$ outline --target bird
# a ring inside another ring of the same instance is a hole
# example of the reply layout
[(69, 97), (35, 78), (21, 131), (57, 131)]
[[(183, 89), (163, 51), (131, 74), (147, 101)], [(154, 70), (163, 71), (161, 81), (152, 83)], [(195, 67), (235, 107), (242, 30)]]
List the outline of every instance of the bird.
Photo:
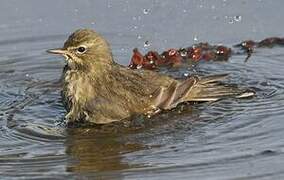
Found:
[(69, 36), (62, 48), (50, 49), (46, 52), (64, 56), (66, 60), (66, 64), (63, 70), (62, 81), (62, 98), (63, 104), (67, 112), (65, 116), (67, 123), (86, 122), (93, 124), (106, 124), (119, 121), (139, 115), (144, 115), (150, 118), (156, 114), (176, 108), (180, 104), (188, 102), (202, 102), (215, 101), (226, 98), (245, 98), (254, 96), (255, 92), (248, 88), (240, 88), (234, 85), (222, 82), (229, 74), (221, 74), (205, 76), (192, 75), (183, 80), (177, 79), (155, 71), (140, 69), (131, 69), (115, 62), (112, 53), (110, 46), (106, 39), (94, 30), (90, 29), (78, 29)]

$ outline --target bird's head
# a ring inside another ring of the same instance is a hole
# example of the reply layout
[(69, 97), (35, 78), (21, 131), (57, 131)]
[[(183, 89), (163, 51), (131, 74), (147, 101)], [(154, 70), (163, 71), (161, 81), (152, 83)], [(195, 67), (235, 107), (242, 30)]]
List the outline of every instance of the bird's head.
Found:
[(61, 48), (46, 50), (50, 53), (63, 55), (67, 61), (67, 65), (72, 69), (78, 70), (80, 69), (84, 70), (91, 69), (106, 68), (112, 65), (113, 61), (112, 54), (108, 42), (100, 35), (93, 30), (85, 29), (80, 29), (72, 33), (64, 44), (63, 48)]

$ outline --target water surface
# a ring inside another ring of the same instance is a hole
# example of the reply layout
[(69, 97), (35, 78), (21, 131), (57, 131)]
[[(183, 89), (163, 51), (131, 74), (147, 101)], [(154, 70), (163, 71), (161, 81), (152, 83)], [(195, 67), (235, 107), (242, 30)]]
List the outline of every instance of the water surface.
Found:
[[(44, 51), (49, 48), (60, 47), (71, 32), (80, 27), (86, 27), (96, 29), (110, 41), (115, 58), (119, 63), (127, 65), (131, 56), (133, 47), (137, 47), (144, 52), (150, 49), (161, 51), (173, 47), (185, 47), (197, 42), (206, 41), (217, 44), (221, 43), (230, 46), (246, 39), (258, 40), (272, 36), (284, 36), (282, 21), (284, 4), (281, 0), (269, 1), (263, 0), (241, 1), (224, 0), (182, 1), (178, 2), (157, 0), (135, 1), (122, 0), (118, 1), (85, 1), (45, 1), (27, 0), (22, 2), (14, 1), (2, 1), (0, 9), (0, 167), (1, 179), (44, 179), (48, 178), (65, 179), (190, 179), (284, 179), (284, 92), (284, 48), (258, 49), (248, 63), (244, 63), (245, 56), (235, 56), (227, 63), (202, 63), (193, 69), (187, 68), (168, 73), (181, 76), (185, 73), (211, 74), (222, 73), (230, 73), (230, 82), (256, 89), (257, 97), (244, 100), (236, 100), (230, 99), (213, 103), (207, 103), (186, 107), (182, 113), (174, 112), (162, 115), (153, 122), (145, 122), (143, 127), (126, 131), (98, 132), (92, 128), (65, 128), (62, 122), (65, 112), (62, 105), (58, 83), (64, 63), (63, 58), (50, 55)], [(151, 46), (144, 46), (145, 41), (149, 42)]]

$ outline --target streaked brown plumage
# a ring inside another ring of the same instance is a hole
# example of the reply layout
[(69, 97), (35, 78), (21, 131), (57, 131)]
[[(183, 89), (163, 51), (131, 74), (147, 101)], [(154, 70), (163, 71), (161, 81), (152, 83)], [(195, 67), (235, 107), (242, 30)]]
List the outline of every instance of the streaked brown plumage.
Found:
[(227, 75), (214, 75), (201, 78), (196, 76), (190, 77), (184, 81), (180, 81), (153, 71), (145, 70), (133, 70), (115, 63), (112, 56), (110, 47), (104, 38), (94, 31), (87, 29), (81, 29), (74, 32), (65, 43), (63, 48), (48, 50), (48, 52), (65, 56), (67, 63), (63, 73), (63, 92), (62, 90), (63, 99), (67, 112), (66, 118), (70, 122), (82, 120), (98, 124), (103, 124), (121, 120), (132, 116), (138, 114), (152, 115), (162, 110), (172, 109), (182, 102), (189, 101), (214, 101), (226, 97), (235, 97), (239, 98), (253, 96), (255, 93), (249, 90), (243, 90), (229, 85), (225, 85), (219, 82), (224, 79)]

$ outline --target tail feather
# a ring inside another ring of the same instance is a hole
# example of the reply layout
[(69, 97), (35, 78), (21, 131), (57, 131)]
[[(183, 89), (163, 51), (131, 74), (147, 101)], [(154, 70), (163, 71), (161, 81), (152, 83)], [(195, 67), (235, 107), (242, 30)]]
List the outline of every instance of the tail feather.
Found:
[(226, 79), (229, 75), (230, 74), (216, 74), (218, 75), (213, 75), (207, 76), (200, 78), (199, 77), (199, 81), (201, 84), (205, 84), (213, 82), (222, 81)]
[(189, 93), (188, 91), (188, 95), (185, 99), (185, 100), (190, 101), (214, 101), (225, 98), (231, 98), (229, 97), (236, 98), (247, 98), (255, 95), (255, 93), (253, 90), (246, 88), (240, 88), (235, 85), (222, 83), (220, 80), (224, 80), (227, 76), (228, 75), (214, 75), (212, 76), (208, 76), (200, 79), (193, 87)]
[(215, 75), (203, 77), (201, 78), (197, 76), (192, 76), (184, 81), (182, 82), (178, 82), (174, 81), (168, 88), (162, 87), (153, 94), (154, 106), (163, 109), (170, 109), (176, 107), (180, 103), (190, 101), (200, 102), (211, 101), (216, 101), (221, 99), (230, 97), (235, 98), (247, 98), (255, 95), (255, 92), (249, 89), (243, 89), (231, 84), (225, 84), (220, 81), (224, 80), (228, 75), (226, 74), (219, 75)]

